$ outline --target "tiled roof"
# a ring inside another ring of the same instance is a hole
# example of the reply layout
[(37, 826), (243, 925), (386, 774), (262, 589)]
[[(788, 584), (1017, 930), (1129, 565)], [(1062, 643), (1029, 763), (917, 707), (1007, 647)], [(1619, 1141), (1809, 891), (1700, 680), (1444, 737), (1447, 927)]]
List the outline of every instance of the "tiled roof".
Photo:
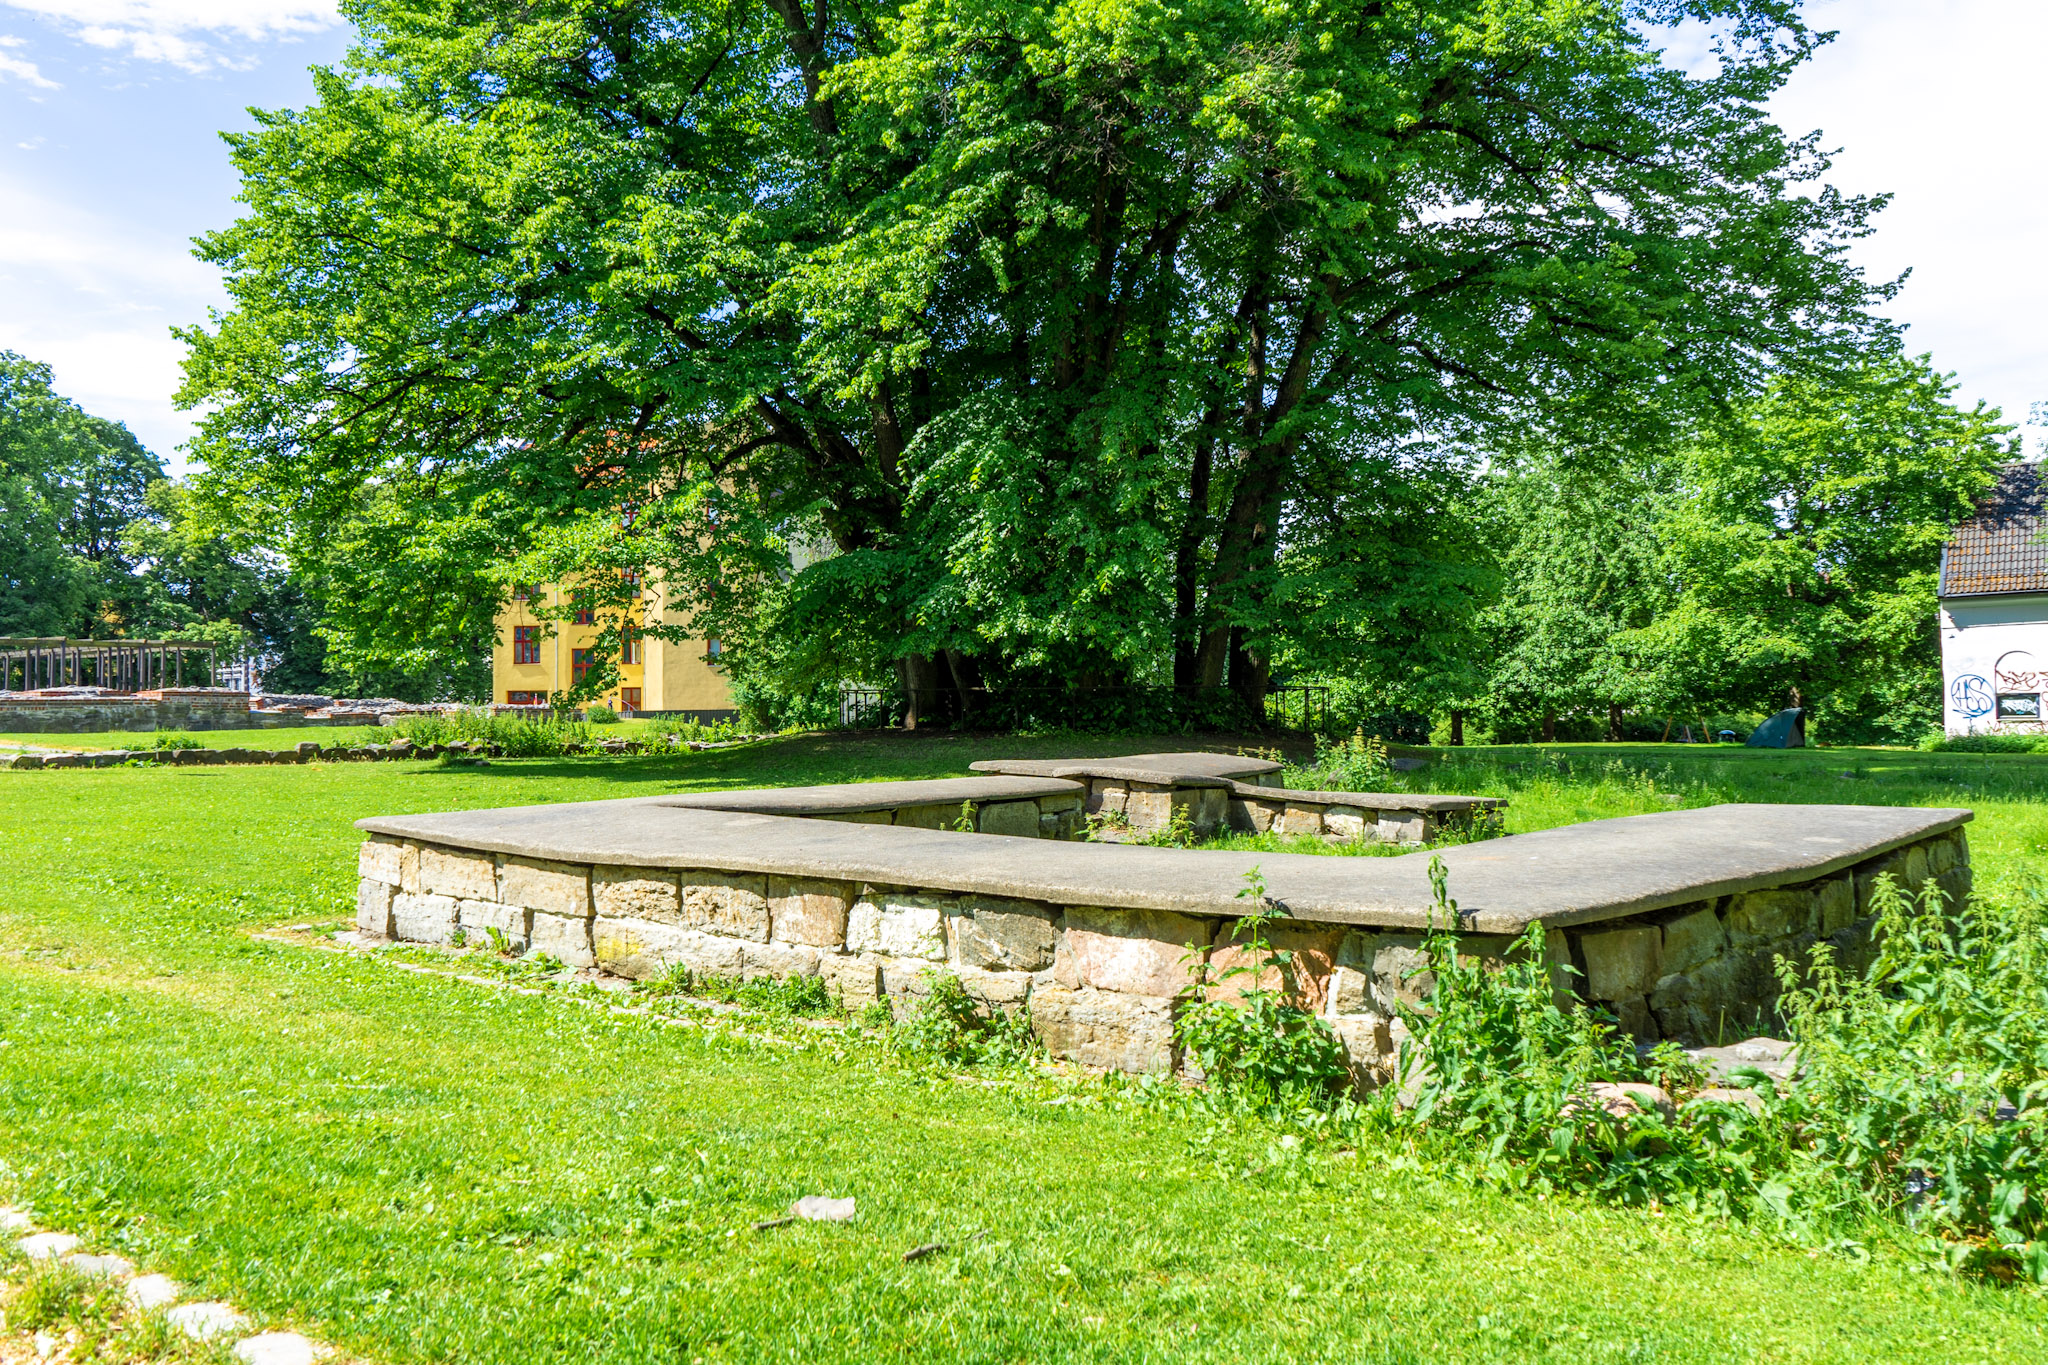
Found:
[(2039, 465), (2018, 463), (2004, 466), (1997, 482), (1980, 503), (1975, 517), (1958, 527), (1943, 551), (1939, 592), (1942, 597), (2006, 593), (2048, 592), (2048, 544), (2040, 539), (2044, 528), (2044, 488)]

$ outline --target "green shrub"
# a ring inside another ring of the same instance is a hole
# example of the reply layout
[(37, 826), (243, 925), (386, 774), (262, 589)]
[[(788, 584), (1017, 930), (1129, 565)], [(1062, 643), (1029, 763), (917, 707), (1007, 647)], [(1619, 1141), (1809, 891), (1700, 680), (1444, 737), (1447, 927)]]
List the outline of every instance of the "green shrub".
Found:
[[(1258, 867), (1249, 870), (1238, 898), (1251, 901), (1251, 909), (1234, 923), (1243, 940), (1237, 961), (1212, 974), (1203, 954), (1191, 946), (1191, 979), (1175, 1022), (1175, 1039), (1211, 1089), (1257, 1106), (1272, 1105), (1326, 1107), (1349, 1089), (1350, 1071), (1345, 1047), (1322, 1021), (1290, 1000), (1286, 987), (1296, 955), (1273, 945), (1268, 934), (1273, 920), (1285, 917), (1284, 909), (1267, 898)], [(1241, 983), (1238, 1002), (1209, 998), (1211, 987)]]
[(587, 723), (608, 725), (620, 723), (620, 715), (610, 706), (602, 704), (592, 704), (585, 707), (584, 718)]
[[(1442, 1137), (1479, 1157), (1490, 1177), (1515, 1185), (1568, 1190), (1630, 1202), (1661, 1201), (1774, 1223), (1791, 1234), (1816, 1239), (1849, 1235), (1865, 1219), (1894, 1219), (1951, 1268), (2048, 1283), (2048, 907), (2037, 892), (2006, 899), (1978, 898), (1955, 914), (1932, 881), (1909, 897), (1886, 875), (1874, 891), (1879, 952), (1861, 978), (1841, 971), (1824, 944), (1805, 966), (1780, 958), (1781, 1009), (1800, 1062), (1794, 1081), (1778, 1085), (1759, 1072), (1737, 1073), (1733, 1083), (1756, 1087), (1758, 1106), (1688, 1098), (1706, 1079), (1698, 1067), (1668, 1044), (1643, 1057), (1608, 1017), (1562, 999), (1543, 956), (1543, 929), (1534, 925), (1505, 964), (1492, 970), (1459, 958), (1454, 935), (1435, 931), (1424, 942), (1432, 982), (1422, 1005), (1402, 1012), (1411, 1036), (1400, 1051), (1400, 1103), (1378, 1107), (1385, 1122)], [(1662, 1084), (1681, 1105), (1674, 1123), (1649, 1110), (1617, 1114), (1586, 1102), (1587, 1087), (1603, 1080)], [(1438, 861), (1430, 869), (1443, 924), (1457, 922)]]
[(889, 1040), (897, 1049), (913, 1057), (952, 1067), (1019, 1063), (1042, 1050), (1031, 1029), (1028, 1009), (1010, 1013), (975, 1000), (954, 973), (936, 970), (926, 975), (927, 993), (907, 1017), (893, 1024)]
[(1933, 734), (1922, 740), (1918, 747), (1924, 751), (1935, 752), (1985, 753), (2048, 753), (2048, 735), (2008, 734), (1979, 734), (1956, 736)]
[(146, 748), (158, 751), (167, 751), (181, 749), (194, 749), (203, 747), (203, 742), (199, 737), (185, 732), (161, 731), (152, 734)]
[(574, 751), (593, 739), (588, 725), (550, 716), (539, 719), (508, 715), (495, 715), (481, 708), (399, 717), (388, 726), (391, 736), (402, 736), (417, 746), (445, 745), (458, 740), (496, 746), (505, 757), (556, 757)]
[(737, 725), (726, 719), (703, 724), (693, 719), (677, 717), (658, 717), (650, 722), (650, 732), (660, 743), (672, 745), (690, 742), (718, 743), (730, 741), (741, 733)]
[(1367, 792), (1385, 790), (1393, 771), (1386, 742), (1376, 735), (1369, 736), (1361, 729), (1348, 738), (1318, 739), (1315, 762), (1307, 767), (1290, 765), (1283, 770), (1282, 779), (1286, 786), (1294, 789)]

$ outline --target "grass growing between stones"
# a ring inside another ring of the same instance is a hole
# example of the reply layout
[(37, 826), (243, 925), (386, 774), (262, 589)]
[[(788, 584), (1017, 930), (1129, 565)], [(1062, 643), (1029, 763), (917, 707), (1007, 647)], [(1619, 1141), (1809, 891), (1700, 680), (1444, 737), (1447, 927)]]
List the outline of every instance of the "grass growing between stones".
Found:
[[(384, 1361), (1128, 1360), (2027, 1361), (2048, 1357), (2048, 1305), (2038, 1293), (1957, 1282), (1880, 1245), (1860, 1256), (1778, 1245), (1745, 1226), (1486, 1191), (1395, 1144), (1355, 1153), (1224, 1116), (1124, 1102), (1114, 1086), (1020, 1070), (965, 1074), (904, 1062), (839, 1030), (688, 1027), (253, 938), (250, 930), (348, 917), (358, 816), (732, 786), (957, 775), (971, 758), (1195, 747), (1189, 740), (810, 738), (650, 760), (0, 772), (0, 1153), (40, 1218), (259, 1315)], [(1980, 876), (2020, 875), (2048, 837), (2048, 758), (1834, 750), (1773, 754), (1560, 745), (1570, 770), (1534, 750), (1477, 752), (1407, 780), (1512, 797), (1511, 830), (1714, 799), (1973, 804)], [(752, 1230), (807, 1193), (857, 1197), (856, 1220)], [(947, 1249), (906, 1264), (903, 1252), (935, 1241)]]

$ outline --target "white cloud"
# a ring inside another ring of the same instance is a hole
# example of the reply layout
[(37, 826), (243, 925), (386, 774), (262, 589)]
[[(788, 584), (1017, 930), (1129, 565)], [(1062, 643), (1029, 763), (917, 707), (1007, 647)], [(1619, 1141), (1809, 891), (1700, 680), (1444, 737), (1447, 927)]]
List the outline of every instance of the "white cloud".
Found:
[(97, 415), (126, 422), (147, 445), (178, 464), (173, 447), (191, 436), (192, 418), (176, 410), (170, 398), (179, 383), (183, 347), (169, 335), (170, 326), (203, 320), (207, 306), (224, 302), (216, 270), (190, 256), (186, 244), (143, 223), (120, 223), (80, 208), (0, 169), (0, 202), (10, 210), (0, 216), (0, 346), (53, 366), (57, 390)]
[(233, 44), (293, 39), (323, 30), (339, 22), (334, 0), (0, 0), (0, 8), (24, 12), (66, 28), (88, 45), (123, 52), (139, 60), (164, 62), (192, 72), (246, 64), (234, 51)]
[(9, 36), (0, 36), (0, 77), (13, 77), (38, 88), (49, 89), (59, 88), (57, 83), (44, 77), (35, 63), (9, 53), (7, 49), (25, 46), (25, 39)]

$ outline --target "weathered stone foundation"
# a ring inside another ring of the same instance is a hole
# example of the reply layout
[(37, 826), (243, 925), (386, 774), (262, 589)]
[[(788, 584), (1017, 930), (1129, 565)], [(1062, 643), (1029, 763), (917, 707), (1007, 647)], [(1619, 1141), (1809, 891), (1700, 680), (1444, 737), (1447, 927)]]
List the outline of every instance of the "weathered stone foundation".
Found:
[[(1396, 1008), (1428, 990), (1422, 939), (1431, 919), (1426, 853), (1374, 859), (1192, 851), (1068, 842), (1082, 797), (1061, 779), (1011, 777), (726, 793), (368, 820), (359, 862), (358, 930), (372, 936), (437, 944), (501, 933), (510, 945), (636, 980), (677, 968), (732, 978), (818, 976), (852, 1009), (880, 999), (905, 1010), (944, 969), (992, 1009), (1027, 1009), (1050, 1051), (1089, 1065), (1150, 1072), (1177, 1067), (1171, 1023), (1192, 964), (1229, 965), (1244, 875), (1255, 862), (1287, 921), (1275, 939), (1293, 954), (1288, 988), (1343, 1038), (1362, 1084), (1386, 1079), (1402, 1032)], [(1580, 825), (1445, 849), (1464, 948), (1484, 963), (1504, 961), (1529, 923), (1542, 923), (1559, 988), (1610, 1008), (1636, 1037), (1709, 1046), (1771, 1029), (1779, 987), (1774, 962), (1827, 942), (1846, 966), (1868, 955), (1876, 878), (1888, 872), (1910, 887), (1931, 879), (1956, 900), (1971, 887), (1965, 811), (1867, 807), (1725, 806)]]

